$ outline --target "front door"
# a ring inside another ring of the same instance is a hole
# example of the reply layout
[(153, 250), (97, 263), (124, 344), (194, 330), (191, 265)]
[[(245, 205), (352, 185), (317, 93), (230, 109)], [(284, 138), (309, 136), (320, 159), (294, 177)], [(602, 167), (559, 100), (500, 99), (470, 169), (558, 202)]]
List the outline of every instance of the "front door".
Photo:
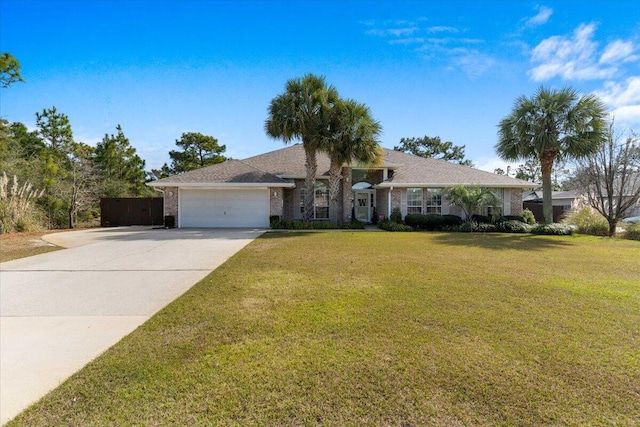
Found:
[(375, 204), (375, 190), (360, 190), (354, 192), (355, 217), (358, 221), (365, 222), (371, 222), (373, 211)]

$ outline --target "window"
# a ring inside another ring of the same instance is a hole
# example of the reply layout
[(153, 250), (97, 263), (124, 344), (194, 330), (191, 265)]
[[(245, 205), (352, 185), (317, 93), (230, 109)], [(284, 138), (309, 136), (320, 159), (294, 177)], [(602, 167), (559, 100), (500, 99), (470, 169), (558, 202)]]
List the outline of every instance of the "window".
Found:
[[(329, 219), (329, 199), (328, 188), (325, 184), (320, 182), (316, 182), (315, 186), (314, 197), (314, 211), (312, 217), (314, 219)], [(304, 207), (305, 189), (301, 187), (300, 192), (300, 211), (302, 217), (304, 214)]]
[(493, 190), (493, 192), (499, 202), (498, 206), (490, 206), (486, 207), (486, 215), (489, 216), (501, 216), (502, 214), (502, 210), (503, 190), (501, 189), (496, 189), (498, 190)]
[(414, 213), (422, 213), (422, 188), (409, 188), (407, 191), (407, 214)]
[(426, 208), (426, 213), (442, 214), (442, 189), (427, 189)]

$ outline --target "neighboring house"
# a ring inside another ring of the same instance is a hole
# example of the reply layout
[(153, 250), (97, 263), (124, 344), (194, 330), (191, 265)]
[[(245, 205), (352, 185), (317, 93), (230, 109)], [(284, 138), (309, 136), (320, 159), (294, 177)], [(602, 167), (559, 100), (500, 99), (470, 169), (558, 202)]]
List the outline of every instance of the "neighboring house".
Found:
[[(552, 191), (552, 201), (554, 222), (559, 222), (565, 214), (572, 209), (576, 209), (589, 204), (586, 196), (577, 190), (572, 190), (568, 191)], [(523, 208), (531, 210), (538, 222), (543, 222), (542, 203), (543, 194), (541, 190), (524, 191), (522, 195)], [(640, 216), (640, 200), (625, 213), (625, 217)]]
[[(553, 220), (555, 222), (559, 222), (565, 214), (568, 211), (583, 204), (578, 191), (573, 190), (571, 191), (552, 191)], [(523, 192), (522, 197), (523, 205), (523, 209), (530, 209), (534, 215), (537, 222), (544, 222), (544, 217), (542, 208), (543, 198), (542, 190), (532, 190)]]
[[(243, 160), (233, 160), (151, 182), (149, 185), (164, 192), (164, 214), (175, 216), (177, 227), (269, 227), (269, 217), (275, 215), (288, 219), (301, 219), (304, 196), (305, 156), (302, 144), (297, 144)], [(420, 157), (383, 148), (383, 160), (376, 167), (364, 167), (357, 164), (345, 165), (342, 169), (342, 183), (339, 193), (338, 217), (349, 222), (353, 214), (358, 221), (371, 222), (374, 214), (388, 218), (394, 208), (400, 208), (403, 216), (409, 213), (433, 213), (462, 215), (461, 210), (449, 205), (445, 196), (445, 189), (458, 185), (478, 185), (493, 189), (501, 202), (500, 206), (485, 209), (483, 213), (518, 214), (522, 209), (522, 190), (534, 188), (536, 184), (440, 160)], [(317, 156), (318, 172), (316, 179), (314, 213), (314, 220), (329, 220), (328, 171), (330, 162), (326, 155), (319, 152)]]

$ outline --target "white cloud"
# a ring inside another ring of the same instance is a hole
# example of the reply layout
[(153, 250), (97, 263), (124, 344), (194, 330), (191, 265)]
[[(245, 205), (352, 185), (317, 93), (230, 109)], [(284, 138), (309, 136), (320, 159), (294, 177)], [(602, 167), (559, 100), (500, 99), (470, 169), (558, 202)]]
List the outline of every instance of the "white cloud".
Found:
[(448, 26), (433, 26), (426, 29), (430, 33), (448, 32), (451, 33), (458, 33), (459, 31), (457, 28)]
[(525, 25), (529, 27), (533, 27), (541, 25), (546, 24), (553, 13), (553, 9), (543, 6), (539, 6), (535, 8), (540, 11), (534, 16), (526, 20)]
[(478, 77), (483, 74), (491, 68), (495, 62), (493, 58), (475, 50), (465, 52), (461, 52), (462, 54), (454, 58), (453, 62), (456, 66), (464, 71), (468, 76), (473, 78)]
[(473, 161), (475, 165), (475, 168), (489, 172), (494, 172), (498, 168), (502, 169), (506, 173), (509, 169), (511, 177), (515, 173), (515, 169), (518, 167), (518, 163), (511, 162), (507, 162), (503, 160), (496, 156), (497, 157), (482, 157), (478, 159)]
[(603, 89), (594, 93), (608, 105), (618, 124), (622, 124), (637, 129), (640, 127), (640, 76), (632, 76), (622, 83), (614, 82), (606, 82)]
[(383, 37), (392, 36), (396, 37), (407, 36), (412, 34), (419, 30), (417, 27), (400, 27), (396, 28), (390, 28), (382, 29), (374, 28), (366, 31), (365, 34)]
[(411, 38), (406, 38), (391, 40), (390, 39), (389, 44), (398, 44), (402, 45), (417, 44), (424, 43), (424, 38), (420, 37), (413, 37)]
[(531, 62), (540, 64), (532, 68), (529, 72), (530, 77), (536, 81), (544, 81), (558, 76), (566, 80), (586, 80), (611, 78), (618, 70), (621, 63), (634, 61), (639, 58), (632, 53), (636, 50), (632, 43), (619, 40), (614, 41), (608, 44), (601, 55), (599, 62), (595, 62), (598, 55), (598, 43), (592, 40), (595, 30), (595, 24), (581, 24), (570, 37), (562, 36), (552, 36), (539, 43), (533, 50), (531, 56)]
[(617, 108), (612, 112), (615, 119), (616, 123), (620, 124), (624, 124), (628, 125), (632, 129), (638, 129), (638, 126), (640, 126), (640, 104), (636, 105), (632, 105), (624, 106)]
[(602, 64), (610, 64), (618, 61), (629, 62), (637, 60), (638, 56), (634, 55), (635, 47), (631, 41), (617, 40), (608, 44), (600, 58), (599, 63)]
[(640, 104), (640, 76), (635, 76), (627, 79), (624, 83), (612, 82), (606, 82), (603, 90), (596, 92), (596, 95), (604, 102), (615, 108), (635, 103)]

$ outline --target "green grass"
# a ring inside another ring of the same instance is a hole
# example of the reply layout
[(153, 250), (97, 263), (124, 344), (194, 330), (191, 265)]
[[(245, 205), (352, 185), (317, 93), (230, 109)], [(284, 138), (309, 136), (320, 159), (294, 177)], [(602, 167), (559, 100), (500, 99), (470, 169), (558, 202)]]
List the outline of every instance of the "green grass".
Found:
[(563, 237), (493, 234), (336, 232), (328, 233), (269, 233), (252, 243), (184, 295), (14, 420), (9, 426), (202, 425), (326, 425), (453, 426), (640, 425), (640, 246), (639, 242), (580, 236)]

